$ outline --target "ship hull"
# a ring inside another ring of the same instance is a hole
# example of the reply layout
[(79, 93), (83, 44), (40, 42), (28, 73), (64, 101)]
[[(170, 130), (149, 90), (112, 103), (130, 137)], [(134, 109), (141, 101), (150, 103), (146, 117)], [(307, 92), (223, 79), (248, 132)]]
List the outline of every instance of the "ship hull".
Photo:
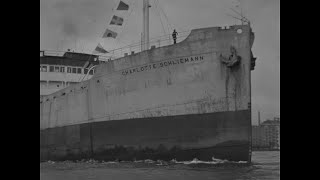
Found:
[(40, 98), (40, 160), (77, 160), (91, 158), (99, 160), (140, 160), (144, 159), (163, 160), (191, 160), (195, 158), (209, 162), (213, 158), (224, 159), (234, 161), (250, 161), (251, 153), (251, 83), (252, 55), (251, 48), (254, 38), (250, 26), (240, 25), (224, 29), (217, 27), (192, 30), (186, 39), (176, 44), (152, 49), (103, 63), (96, 67), (96, 71), (93, 77), (89, 80), (73, 85), (47, 96)]
[(177, 161), (197, 159), (205, 161), (209, 161), (213, 158), (235, 161), (249, 161), (250, 141), (250, 110), (243, 110), (241, 111), (235, 111), (188, 115), (160, 117), (97, 122), (40, 130), (40, 161), (55, 160), (78, 160), (92, 158), (98, 160), (110, 161), (117, 160), (141, 160), (145, 159), (160, 160), (169, 160), (176, 159)]

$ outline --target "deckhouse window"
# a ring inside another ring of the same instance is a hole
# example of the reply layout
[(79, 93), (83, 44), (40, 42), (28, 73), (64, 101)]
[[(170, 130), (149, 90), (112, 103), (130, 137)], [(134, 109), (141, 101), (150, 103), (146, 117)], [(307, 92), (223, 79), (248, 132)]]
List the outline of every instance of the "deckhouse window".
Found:
[(72, 68), (72, 73), (76, 73), (77, 72), (77, 68)]
[(77, 68), (77, 73), (79, 74), (83, 73), (82, 72), (81, 68)]
[(65, 67), (60, 67), (60, 72), (65, 72)]
[(71, 67), (67, 67), (67, 73), (71, 73), (72, 71), (71, 72)]
[(42, 66), (42, 70), (43, 72), (47, 72), (47, 66)]
[(54, 72), (59, 72), (59, 69), (61, 69), (57, 66), (56, 65)]
[(92, 75), (93, 75), (94, 71), (95, 70), (90, 70), (89, 74)]
[(84, 69), (84, 74), (87, 74), (88, 73), (88, 69)]
[(50, 66), (49, 69), (50, 72), (54, 72), (54, 66)]
[(40, 72), (47, 72), (47, 66), (40, 66)]

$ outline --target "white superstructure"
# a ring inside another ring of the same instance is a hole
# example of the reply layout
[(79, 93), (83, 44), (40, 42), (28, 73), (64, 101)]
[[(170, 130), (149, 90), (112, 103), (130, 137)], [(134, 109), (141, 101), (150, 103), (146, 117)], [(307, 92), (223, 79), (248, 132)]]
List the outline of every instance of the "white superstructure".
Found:
[[(40, 96), (43, 96), (51, 94), (70, 85), (75, 84), (84, 80), (90, 79), (94, 73), (94, 66), (99, 63), (98, 56), (86, 54), (78, 53), (67, 52), (62, 54), (54, 54), (44, 51), (40, 51)], [(89, 69), (91, 71), (88, 73)]]

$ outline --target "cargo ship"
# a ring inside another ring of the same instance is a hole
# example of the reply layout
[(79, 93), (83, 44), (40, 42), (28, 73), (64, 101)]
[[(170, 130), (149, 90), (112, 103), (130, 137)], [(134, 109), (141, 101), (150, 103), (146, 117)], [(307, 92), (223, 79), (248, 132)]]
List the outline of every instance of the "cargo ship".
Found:
[[(172, 160), (183, 161), (196, 159), (210, 162), (213, 158), (234, 161), (251, 161), (251, 72), (254, 68), (255, 62), (251, 49), (254, 39), (254, 34), (249, 24), (226, 27), (213, 27), (193, 29), (185, 39), (175, 44), (153, 48), (146, 46), (142, 51), (103, 63), (96, 66), (94, 75), (89, 79), (70, 85), (51, 94), (40, 97), (40, 161), (49, 161), (92, 159), (108, 161), (128, 161), (149, 159), (154, 160)], [(144, 35), (149, 34), (144, 31)]]

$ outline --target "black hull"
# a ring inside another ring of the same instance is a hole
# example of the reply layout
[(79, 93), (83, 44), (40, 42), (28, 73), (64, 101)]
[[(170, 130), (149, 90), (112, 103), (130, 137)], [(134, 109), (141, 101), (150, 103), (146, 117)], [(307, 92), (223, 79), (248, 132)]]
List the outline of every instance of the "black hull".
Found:
[(251, 129), (250, 110), (241, 110), (243, 111), (210, 113), (206, 114), (188, 115), (159, 117), (135, 119), (95, 122), (69, 126), (40, 130), (40, 161), (55, 160), (77, 160), (91, 158), (98, 160), (112, 161), (113, 160), (141, 160), (145, 159), (160, 160), (170, 160), (175, 159), (179, 161), (197, 159), (205, 161), (210, 161), (213, 157), (219, 159), (225, 159), (233, 161), (250, 161), (250, 139)]

